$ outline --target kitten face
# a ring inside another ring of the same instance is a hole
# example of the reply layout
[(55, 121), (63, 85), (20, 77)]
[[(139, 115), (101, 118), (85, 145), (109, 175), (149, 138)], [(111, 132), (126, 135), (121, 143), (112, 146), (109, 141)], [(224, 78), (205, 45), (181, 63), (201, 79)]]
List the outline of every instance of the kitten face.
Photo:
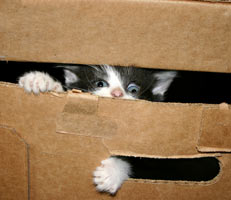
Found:
[(176, 72), (172, 71), (158, 71), (147, 69), (128, 67), (117, 67), (106, 65), (102, 65), (98, 66), (85, 66), (81, 67), (75, 66), (66, 66), (64, 71), (65, 77), (65, 84), (67, 89), (78, 89), (95, 94), (99, 96), (108, 97), (128, 99), (143, 99), (153, 101), (163, 101), (165, 93), (176, 75)]
[(109, 65), (103, 65), (99, 67), (94, 67), (94, 72), (93, 72), (95, 76), (92, 82), (91, 83), (91, 88), (89, 88), (92, 93), (98, 95), (98, 96), (111, 97), (129, 99), (135, 99), (135, 95), (133, 92), (133, 94), (126, 90), (126, 85), (125, 85), (122, 77), (118, 70), (116, 70), (116, 68), (108, 66)]

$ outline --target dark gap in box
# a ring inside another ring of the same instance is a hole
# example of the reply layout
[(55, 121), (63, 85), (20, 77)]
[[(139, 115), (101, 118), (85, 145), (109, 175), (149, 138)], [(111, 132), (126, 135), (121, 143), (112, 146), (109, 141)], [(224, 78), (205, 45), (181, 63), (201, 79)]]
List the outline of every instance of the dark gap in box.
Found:
[[(178, 71), (179, 73), (177, 77), (173, 82), (170, 87), (166, 94), (165, 102), (193, 103), (201, 103), (216, 104), (224, 102), (231, 103), (231, 94), (229, 91), (229, 87), (231, 84), (231, 74), (227, 73), (202, 72), (190, 71)], [(51, 76), (63, 83), (64, 81), (63, 73), (62, 69), (52, 68), (58, 63), (44, 63), (28, 62), (0, 61), (0, 70), (1, 68), (0, 77), (0, 81), (15, 83), (18, 81), (18, 77), (22, 75), (26, 72), (33, 71), (37, 70), (38, 71), (48, 72)]]
[(125, 160), (131, 164), (133, 173), (131, 178), (136, 179), (154, 180), (177, 181), (190, 181), (197, 182), (206, 181), (210, 181), (217, 177), (220, 171), (220, 164), (218, 159), (214, 157), (187, 158), (151, 158), (123, 156), (118, 156), (116, 157)]

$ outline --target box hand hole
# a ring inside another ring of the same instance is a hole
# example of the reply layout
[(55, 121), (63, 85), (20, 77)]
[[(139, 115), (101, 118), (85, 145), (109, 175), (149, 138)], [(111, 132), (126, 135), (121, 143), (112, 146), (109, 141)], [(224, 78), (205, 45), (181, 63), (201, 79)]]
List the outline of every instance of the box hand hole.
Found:
[(131, 164), (133, 173), (131, 178), (136, 179), (156, 180), (177, 181), (186, 181), (199, 182), (204, 181), (202, 182), (210, 181), (215, 178), (219, 174), (220, 170), (220, 163), (218, 159), (214, 157), (187, 158), (148, 158), (138, 157), (116, 156), (124, 160), (125, 160)]

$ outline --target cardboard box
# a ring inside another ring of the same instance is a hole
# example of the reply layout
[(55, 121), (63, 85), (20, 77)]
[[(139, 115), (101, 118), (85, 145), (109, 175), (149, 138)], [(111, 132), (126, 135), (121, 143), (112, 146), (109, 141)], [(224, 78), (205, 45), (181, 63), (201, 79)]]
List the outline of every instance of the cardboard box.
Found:
[[(15, 85), (1, 82), (0, 87), (0, 199), (48, 199), (165, 199), (231, 199), (231, 171), (231, 113), (230, 106), (226, 104), (216, 105), (168, 103), (156, 103), (144, 101), (134, 101), (103, 98), (87, 94), (71, 92), (61, 94), (51, 93), (36, 96), (27, 94)], [(54, 1), (2, 0), (0, 8), (0, 56), (2, 60), (12, 60), (46, 62), (59, 62), (95, 64), (102, 63), (162, 68), (206, 71), (231, 72), (230, 55), (231, 4), (187, 1), (139, 1), (101, 0), (97, 1), (79, 0)], [(219, 160), (220, 172), (213, 180), (203, 182), (144, 180), (128, 180), (114, 197), (96, 192), (92, 179), (92, 173), (102, 160), (111, 155), (125, 155), (158, 158), (186, 158), (213, 157)]]
[(36, 96), (27, 94), (21, 89), (14, 85), (3, 83), (0, 86), (0, 96), (8, 98), (1, 98), (0, 130), (1, 136), (1, 170), (0, 199), (52, 199), (108, 199), (113, 197), (96, 192), (92, 180), (92, 173), (102, 160), (112, 155), (129, 155), (145, 157), (174, 158), (216, 157), (220, 163), (220, 173), (213, 180), (205, 182), (134, 180), (127, 180), (114, 199), (149, 199), (153, 198), (166, 199), (189, 199), (230, 199), (231, 154), (221, 152), (230, 152), (230, 134), (231, 128), (230, 124), (231, 112), (228, 106), (193, 104), (183, 104), (153, 103), (145, 101), (133, 101), (102, 98), (87, 94), (77, 94), (70, 92), (66, 94), (47, 94)]
[(0, 50), (0, 59), (5, 60), (48, 62), (94, 64), (107, 64), (124, 66), (131, 65), (146, 67), (181, 69), (226, 72), (231, 72), (230, 59), (231, 52), (230, 45), (230, 23), (231, 17), (230, 15), (231, 3), (217, 3), (193, 1), (155, 0), (148, 1), (144, 0), (99, 0), (95, 1), (87, 0), (57, 0), (54, 2), (50, 0), (1, 0), (0, 15), (0, 31), (1, 37)]

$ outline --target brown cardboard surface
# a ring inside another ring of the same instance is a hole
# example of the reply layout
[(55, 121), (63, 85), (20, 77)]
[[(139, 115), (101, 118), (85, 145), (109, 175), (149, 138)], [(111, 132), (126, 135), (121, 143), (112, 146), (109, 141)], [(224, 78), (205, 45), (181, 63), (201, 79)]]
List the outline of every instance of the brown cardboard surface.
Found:
[[(117, 100), (113, 101), (107, 98), (101, 98), (88, 94), (75, 94), (70, 91), (67, 96), (67, 100), (63, 111), (59, 114), (57, 122), (57, 132), (68, 134), (84, 135), (88, 136), (104, 138), (104, 143), (112, 154), (123, 154), (150, 155), (156, 154), (162, 156), (192, 155), (197, 153), (196, 145), (200, 151), (205, 151), (206, 145), (209, 150), (214, 152), (225, 151), (231, 151), (230, 140), (231, 113), (228, 106), (219, 105), (187, 104), (173, 103), (169, 104), (163, 103), (152, 103), (145, 101), (137, 101)], [(179, 149), (179, 138), (184, 144)], [(86, 115), (86, 107), (89, 107), (89, 111)], [(165, 145), (171, 142), (171, 146)], [(80, 120), (82, 123), (75, 123)]]
[[(214, 180), (207, 182), (157, 181), (139, 180), (128, 180), (114, 197), (96, 192), (92, 180), (92, 172), (99, 165), (100, 161), (115, 153), (127, 155), (157, 157), (193, 157), (216, 156), (197, 152), (197, 143), (200, 133), (200, 119), (203, 115), (201, 110), (207, 105), (197, 104), (182, 104), (154, 103), (143, 101), (126, 101), (104, 98), (97, 98), (97, 108), (88, 114), (107, 118), (117, 125), (116, 133), (109, 137), (79, 134), (56, 133), (58, 118), (64, 111), (68, 114), (71, 109), (66, 110), (66, 105), (74, 99), (82, 101), (86, 97), (86, 107), (92, 108), (96, 100), (92, 100), (92, 95), (84, 94), (57, 94), (49, 93), (36, 96), (27, 94), (21, 89), (13, 85), (0, 83), (0, 97), (8, 97), (0, 99), (0, 126), (0, 137), (6, 141), (10, 141), (14, 146), (6, 144), (0, 146), (0, 151), (5, 153), (0, 159), (5, 158), (10, 160), (21, 164), (23, 171), (15, 165), (12, 171), (5, 171), (4, 176), (10, 185), (14, 185), (11, 173), (15, 176), (29, 169), (29, 181), (25, 181), (28, 176), (17, 176), (25, 191), (29, 188), (29, 198), (35, 200), (46, 199), (100, 199), (150, 199), (154, 196), (160, 200), (171, 199), (230, 199), (231, 158), (229, 154), (220, 154), (218, 158), (221, 166), (221, 172)], [(211, 115), (215, 115), (220, 106), (210, 105), (209, 110)], [(25, 161), (26, 153), (26, 145), (29, 153), (29, 160)], [(12, 193), (13, 199), (18, 198), (18, 193)], [(76, 110), (76, 116), (85, 110)], [(8, 190), (2, 189), (1, 194), (5, 195)], [(12, 160), (10, 151), (14, 154), (14, 159)], [(27, 199), (26, 193), (21, 199)], [(12, 136), (15, 130), (18, 135)], [(3, 188), (2, 182), (0, 182), (0, 188)], [(158, 118), (156, 114), (163, 116)], [(139, 126), (135, 125), (139, 120)], [(85, 121), (79, 122), (75, 123), (85, 123)], [(12, 127), (5, 130), (5, 127)], [(130, 126), (126, 125), (129, 121)], [(153, 121), (148, 118), (152, 117)]]
[(231, 53), (231, 39), (230, 35), (231, 29), (231, 3), (213, 3), (194, 1), (152, 0), (150, 1), (142, 0), (138, 1), (134, 0), (100, 0), (96, 1), (86, 0), (58, 0), (54, 1), (46, 0), (1, 0), (0, 13), (0, 60), (10, 60), (71, 63), (96, 64), (134, 65), (144, 67), (150, 67), (170, 69), (180, 69), (225, 72), (231, 72), (231, 61), (230, 57)]
[[(77, 95), (75, 93), (69, 92), (69, 94), (67, 97), (67, 101), (64, 108), (63, 112), (58, 116), (57, 121), (57, 132), (64, 133), (74, 134), (97, 137), (109, 137), (115, 134), (117, 130), (117, 125), (113, 120), (109, 120), (105, 117), (98, 116), (98, 97), (91, 95), (82, 93)], [(75, 123), (80, 122), (82, 123)]]
[[(97, 199), (98, 194), (95, 190), (92, 180), (92, 173), (96, 166), (96, 163), (100, 164), (101, 159), (110, 156), (107, 150), (102, 144), (101, 139), (86, 137), (77, 137), (69, 135), (56, 134), (56, 117), (58, 113), (62, 111), (65, 101), (65, 95), (50, 94), (37, 96), (25, 94), (24, 91), (10, 84), (0, 84), (0, 97), (8, 96), (0, 100), (0, 126), (14, 127), (19, 135), (23, 138), (30, 147), (30, 158), (29, 162), (30, 176), (30, 186), (29, 193), (31, 199), (73, 199)], [(5, 179), (10, 179), (11, 175), (10, 172), (4, 174)], [(5, 145), (6, 151), (11, 151), (10, 146)], [(13, 193), (13, 199), (18, 197), (18, 193)], [(5, 158), (11, 157), (4, 150)], [(90, 187), (89, 192), (82, 189)], [(88, 178), (81, 179), (82, 174)], [(3, 190), (3, 194), (7, 193), (7, 190)], [(19, 172), (15, 169), (14, 174)], [(9, 185), (15, 183), (10, 181)], [(1, 137), (4, 132), (0, 132)], [(24, 180), (24, 177), (18, 180)], [(1, 146), (0, 152), (3, 150)], [(90, 155), (91, 159), (87, 159)], [(26, 186), (26, 191), (29, 189)]]
[[(231, 194), (231, 181), (230, 128), (231, 119), (229, 107), (224, 106), (197, 104), (179, 104), (157, 103), (100, 98), (87, 94), (62, 93), (64, 94), (49, 93), (36, 96), (27, 94), (23, 90), (12, 84), (0, 83), (0, 199), (66, 200), (83, 199), (158, 199), (162, 200), (189, 199), (195, 200), (214, 199), (230, 200)], [(84, 0), (42, 0), (1, 0), (0, 9), (0, 60), (96, 64), (135, 65), (145, 67), (225, 72), (231, 72), (231, 39), (230, 35), (231, 25), (231, 3), (213, 3), (194, 1), (154, 0), (100, 0), (96, 1)], [(96, 192), (92, 179), (92, 173), (102, 160), (114, 154), (161, 158), (189, 158), (210, 156), (219, 158), (221, 171), (216, 178), (208, 182), (158, 181), (128, 179), (115, 197)]]
[(203, 112), (203, 116), (201, 134), (199, 142), (199, 150), (201, 151), (208, 152), (213, 151), (211, 152), (217, 151), (215, 152), (222, 151), (227, 152), (231, 152), (231, 111), (229, 107), (223, 108), (218, 109), (214, 110), (214, 108), (206, 108)]
[(17, 134), (15, 130), (8, 127), (2, 126), (0, 124), (0, 199), (5, 200), (16, 199), (16, 195), (18, 200), (24, 200), (29, 198), (28, 194), (29, 182), (28, 164), (29, 156), (29, 151), (28, 146), (22, 138)]
[[(198, 153), (194, 146), (196, 146), (200, 129), (202, 111), (203, 107), (199, 104), (192, 105), (175, 104), (155, 103), (155, 104), (145, 101), (112, 100), (107, 98), (99, 98), (95, 96), (87, 94), (76, 94), (69, 92), (66, 104), (63, 111), (58, 118), (57, 125), (57, 132), (81, 135), (90, 135), (94, 137), (103, 137), (105, 146), (109, 149), (111, 153), (133, 153), (145, 155), (156, 155), (165, 156), (190, 155)], [(172, 148), (173, 146), (178, 147), (179, 137), (184, 144), (181, 148)], [(95, 111), (86, 114), (85, 110), (88, 106), (90, 111), (93, 106)], [(79, 108), (82, 104), (83, 101), (85, 109), (79, 109), (75, 111), (77, 106)], [(193, 122), (187, 119), (196, 119)], [(167, 145), (170, 141), (171, 143), (171, 147)], [(82, 122), (77, 124), (78, 119)], [(89, 105), (89, 99), (91, 99)]]

